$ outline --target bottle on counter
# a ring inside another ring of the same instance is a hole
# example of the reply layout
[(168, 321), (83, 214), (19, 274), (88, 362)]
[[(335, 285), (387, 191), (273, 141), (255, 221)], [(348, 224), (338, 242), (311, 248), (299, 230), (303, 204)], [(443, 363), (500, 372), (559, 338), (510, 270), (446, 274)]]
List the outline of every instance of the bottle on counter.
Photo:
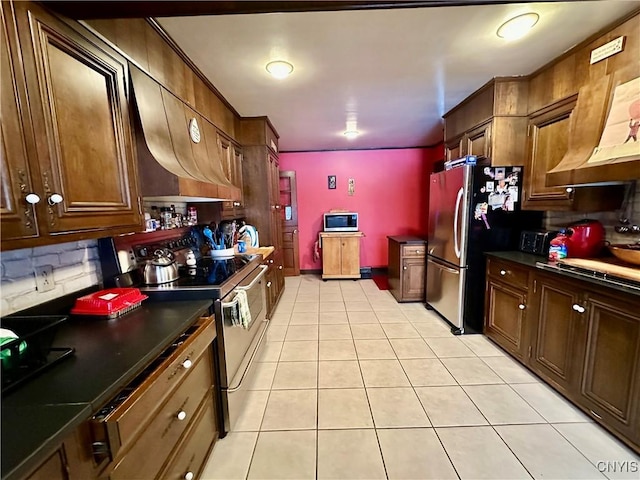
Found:
[(192, 226), (193, 226), (197, 225), (198, 221), (197, 220), (197, 212), (196, 207), (192, 206), (188, 206), (187, 217), (187, 225)]
[(549, 261), (555, 262), (562, 259), (567, 258), (567, 241), (566, 230), (561, 229), (554, 239), (550, 240), (549, 252), (548, 257)]
[(161, 207), (160, 212), (160, 222), (161, 228), (162, 230), (166, 230), (172, 228), (172, 219), (171, 212), (169, 207)]

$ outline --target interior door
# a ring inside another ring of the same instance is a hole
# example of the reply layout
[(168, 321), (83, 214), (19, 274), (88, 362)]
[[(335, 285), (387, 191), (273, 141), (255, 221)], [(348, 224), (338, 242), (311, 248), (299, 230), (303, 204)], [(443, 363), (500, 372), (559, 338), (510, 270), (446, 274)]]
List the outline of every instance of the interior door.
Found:
[(280, 171), (279, 176), (279, 192), (281, 209), (280, 209), (283, 238), (284, 276), (296, 276), (300, 275), (299, 256), (298, 214), (297, 205), (297, 196), (296, 175), (296, 171)]

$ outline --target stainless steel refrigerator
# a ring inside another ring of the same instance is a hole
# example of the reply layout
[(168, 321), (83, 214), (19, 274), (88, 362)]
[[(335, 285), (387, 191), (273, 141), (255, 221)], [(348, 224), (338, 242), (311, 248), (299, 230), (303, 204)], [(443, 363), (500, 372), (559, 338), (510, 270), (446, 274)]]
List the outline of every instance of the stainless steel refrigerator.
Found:
[(486, 260), (484, 252), (494, 251), (517, 250), (520, 231), (540, 228), (542, 221), (542, 212), (521, 210), (522, 183), (523, 169), (516, 166), (492, 167), (466, 165), (430, 175), (428, 249), (426, 273), (426, 298), (427, 306), (434, 309), (451, 324), (453, 334), (482, 333), (484, 313), (484, 301)]

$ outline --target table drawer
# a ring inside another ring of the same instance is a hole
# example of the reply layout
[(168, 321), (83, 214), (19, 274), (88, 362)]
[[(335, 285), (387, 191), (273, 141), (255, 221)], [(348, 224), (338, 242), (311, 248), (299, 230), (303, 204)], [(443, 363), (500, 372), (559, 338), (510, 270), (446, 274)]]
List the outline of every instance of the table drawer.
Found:
[(93, 417), (92, 421), (95, 441), (107, 442), (112, 458), (117, 456), (118, 452), (132, 442), (151, 419), (155, 411), (193, 369), (193, 364), (211, 345), (216, 335), (214, 316), (201, 319), (174, 342), (175, 347), (170, 347), (116, 397)]
[(198, 478), (199, 474), (202, 469), (211, 449), (213, 443), (217, 434), (213, 397), (209, 396), (205, 400), (193, 424), (193, 427), (186, 433), (183, 443), (179, 446), (175, 455), (171, 460), (166, 468), (158, 477), (158, 479), (169, 480), (182, 480), (186, 478)]
[(182, 435), (193, 419), (198, 407), (205, 395), (212, 396), (212, 363), (209, 349), (197, 362), (173, 396), (159, 409), (150, 423), (123, 458), (115, 467), (110, 476), (112, 480), (127, 480), (137, 478), (152, 478), (156, 475)]
[(424, 257), (426, 253), (426, 248), (425, 244), (407, 244), (402, 246), (401, 255), (404, 257)]
[(513, 286), (526, 289), (528, 285), (529, 270), (525, 268), (516, 266), (510, 262), (505, 262), (491, 258), (489, 262), (488, 274), (494, 277), (502, 279), (506, 282)]

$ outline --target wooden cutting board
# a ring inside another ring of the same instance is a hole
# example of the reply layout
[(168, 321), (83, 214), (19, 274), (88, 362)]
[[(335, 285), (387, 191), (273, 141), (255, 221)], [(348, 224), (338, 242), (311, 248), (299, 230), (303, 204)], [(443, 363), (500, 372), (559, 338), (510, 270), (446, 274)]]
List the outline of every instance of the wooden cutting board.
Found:
[(606, 261), (593, 259), (566, 258), (557, 263), (602, 272), (611, 275), (631, 280), (636, 282), (640, 282), (640, 268), (636, 267), (631, 267), (624, 263), (615, 259), (607, 259)]

